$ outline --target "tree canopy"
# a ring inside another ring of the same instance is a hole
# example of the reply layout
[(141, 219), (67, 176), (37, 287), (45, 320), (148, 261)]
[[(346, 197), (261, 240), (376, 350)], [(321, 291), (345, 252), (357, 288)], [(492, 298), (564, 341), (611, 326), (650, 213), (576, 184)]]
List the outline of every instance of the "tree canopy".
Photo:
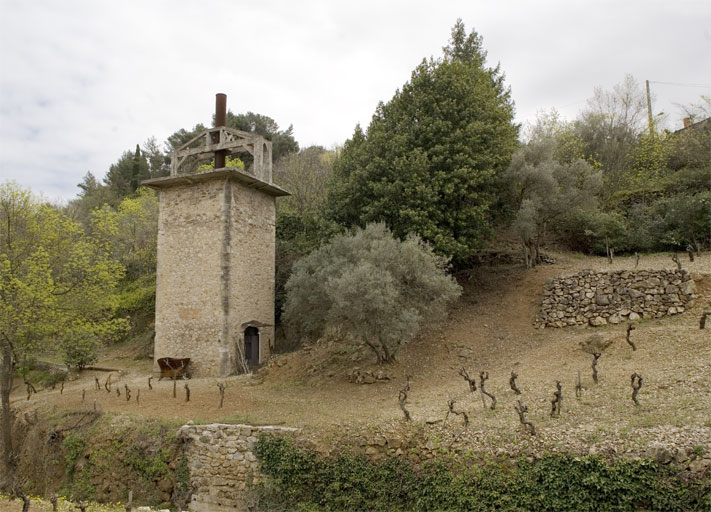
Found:
[(518, 126), (513, 123), (514, 107), (499, 67), (485, 67), (486, 54), (482, 48), (480, 36), (474, 31), (467, 36), (461, 19), (452, 30), (452, 38), (441, 59), (424, 60), (413, 72), (411, 78), (388, 103), (379, 105), (366, 132), (357, 126), (352, 138), (345, 143), (342, 153), (335, 163), (335, 176), (329, 195), (328, 216), (346, 227), (363, 226), (369, 222), (384, 222), (400, 238), (415, 232), (432, 245), (437, 252), (463, 261), (480, 247), (490, 229), (490, 208), (494, 201), (495, 177), (505, 170), (517, 145)]
[(367, 345), (374, 353), (380, 363), (392, 362), (399, 348), (408, 342), (426, 326), (432, 326), (446, 317), (446, 306), (460, 295), (461, 289), (454, 279), (446, 274), (446, 259), (433, 253), (431, 248), (414, 234), (403, 241), (396, 240), (383, 223), (367, 225), (365, 229), (357, 229), (354, 234), (337, 236), (330, 243), (319, 248), (297, 262), (286, 285), (287, 298), (284, 316), (285, 323), (294, 335), (314, 340), (327, 333), (337, 333), (350, 342)]
[(244, 114), (234, 114), (228, 110), (226, 118), (226, 126), (244, 131), (255, 133), (260, 135), (272, 142), (272, 153), (273, 161), (277, 162), (282, 158), (288, 154), (298, 152), (299, 146), (293, 135), (293, 125), (291, 125), (285, 130), (280, 130), (278, 123), (268, 116), (251, 112)]
[(81, 226), (52, 206), (42, 203), (26, 191), (11, 183), (0, 184), (0, 354), (2, 361), (0, 368), (0, 394), (2, 401), (2, 429), (4, 461), (8, 473), (12, 472), (11, 420), (9, 398), (14, 367), (30, 355), (45, 352), (63, 352), (69, 363), (76, 362), (81, 365), (84, 359), (74, 360), (78, 339), (93, 344), (114, 336), (126, 327), (124, 320), (111, 317), (117, 303), (112, 292), (123, 273), (123, 267), (111, 255), (110, 247), (99, 239), (86, 235)]

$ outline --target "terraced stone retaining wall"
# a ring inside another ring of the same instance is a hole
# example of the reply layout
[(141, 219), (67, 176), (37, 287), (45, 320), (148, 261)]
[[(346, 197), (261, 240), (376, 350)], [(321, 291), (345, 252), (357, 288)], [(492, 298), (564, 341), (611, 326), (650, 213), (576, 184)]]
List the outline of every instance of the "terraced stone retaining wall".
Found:
[(684, 270), (652, 270), (597, 272), (585, 270), (574, 275), (548, 280), (545, 286), (541, 310), (537, 322), (540, 326), (559, 327), (588, 324), (594, 326), (619, 323), (640, 318), (659, 318), (663, 316), (683, 313), (694, 298), (695, 286), (690, 274)]
[(247, 489), (258, 475), (258, 463), (252, 448), (261, 432), (292, 433), (297, 429), (284, 427), (223, 424), (210, 424), (208, 425), (185, 425), (180, 428), (178, 434), (186, 443), (185, 449), (193, 494), (189, 508), (191, 512), (244, 511), (248, 510), (248, 496)]

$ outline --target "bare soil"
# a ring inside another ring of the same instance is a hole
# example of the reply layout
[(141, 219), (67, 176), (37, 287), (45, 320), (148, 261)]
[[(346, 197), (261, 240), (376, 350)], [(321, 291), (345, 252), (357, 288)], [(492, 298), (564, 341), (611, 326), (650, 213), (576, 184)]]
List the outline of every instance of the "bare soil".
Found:
[[(399, 351), (397, 364), (378, 368), (369, 352), (326, 340), (293, 353), (279, 355), (255, 375), (177, 381), (175, 399), (172, 381), (154, 379), (152, 391), (147, 388), (153, 362), (122, 357), (121, 349), (108, 350), (100, 365), (121, 370), (112, 373), (112, 392), (94, 388), (94, 375), (104, 384), (108, 373), (85, 371), (62, 391), (45, 389), (27, 401), (22, 386), (14, 392), (12, 400), (24, 410), (52, 408), (67, 409), (96, 408), (123, 414), (173, 419), (177, 421), (281, 424), (322, 432), (402, 422), (397, 396), (407, 374), (413, 376), (408, 406), (415, 423), (445, 418), (448, 399), (457, 399), (457, 408), (467, 410), (474, 430), (506, 436), (519, 430), (518, 418), (512, 407), (519, 398), (529, 406), (529, 417), (540, 430), (602, 432), (620, 436), (633, 431), (660, 427), (697, 428), (706, 433), (711, 426), (711, 319), (705, 331), (699, 329), (700, 313), (711, 310), (711, 254), (705, 252), (693, 262), (683, 261), (697, 283), (697, 301), (682, 315), (638, 322), (632, 334), (638, 350), (633, 352), (624, 340), (626, 324), (596, 328), (579, 327), (536, 329), (532, 323), (540, 305), (545, 280), (585, 269), (607, 270), (634, 269), (634, 257), (618, 257), (611, 266), (606, 259), (554, 252), (555, 263), (528, 270), (519, 265), (490, 266), (459, 277), (465, 293), (452, 310), (449, 321), (443, 328), (428, 333)], [(481, 369), (490, 372), (486, 388), (498, 398), (496, 410), (484, 409), (478, 392), (472, 395), (458, 370), (463, 367), (476, 376)], [(579, 344), (595, 332), (614, 341), (598, 361), (599, 385), (592, 382), (591, 357), (580, 349)], [(346, 377), (354, 367), (385, 371), (391, 379), (368, 385), (351, 384)], [(669, 254), (642, 256), (639, 268), (676, 268)], [(563, 383), (562, 416), (552, 419), (549, 415), (556, 379)], [(631, 400), (630, 374), (640, 372), (644, 379), (637, 407)], [(522, 395), (517, 397), (508, 387), (510, 371), (516, 370)], [(577, 399), (574, 392), (578, 369), (582, 372), (583, 395)], [(217, 382), (227, 382), (224, 404), (220, 409)], [(131, 389), (131, 401), (125, 401), (125, 384)], [(190, 386), (190, 401), (186, 403), (184, 385)]]

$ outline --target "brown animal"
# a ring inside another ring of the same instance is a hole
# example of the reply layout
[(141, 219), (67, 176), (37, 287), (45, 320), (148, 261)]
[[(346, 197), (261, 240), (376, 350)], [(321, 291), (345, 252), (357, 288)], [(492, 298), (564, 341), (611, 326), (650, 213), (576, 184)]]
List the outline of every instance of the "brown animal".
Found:
[(189, 368), (190, 362), (190, 358), (176, 358), (164, 357), (157, 360), (161, 372), (160, 375), (159, 382), (164, 377), (173, 379), (184, 377), (189, 378), (190, 376)]

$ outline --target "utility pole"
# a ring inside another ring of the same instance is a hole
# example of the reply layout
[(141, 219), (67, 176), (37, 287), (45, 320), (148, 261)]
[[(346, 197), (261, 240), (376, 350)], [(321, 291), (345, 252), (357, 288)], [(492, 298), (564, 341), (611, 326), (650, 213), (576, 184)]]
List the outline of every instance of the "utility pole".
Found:
[(646, 80), (646, 96), (647, 100), (648, 118), (648, 123), (650, 137), (654, 134), (653, 125), (653, 118), (652, 113), (651, 100), (649, 80)]

